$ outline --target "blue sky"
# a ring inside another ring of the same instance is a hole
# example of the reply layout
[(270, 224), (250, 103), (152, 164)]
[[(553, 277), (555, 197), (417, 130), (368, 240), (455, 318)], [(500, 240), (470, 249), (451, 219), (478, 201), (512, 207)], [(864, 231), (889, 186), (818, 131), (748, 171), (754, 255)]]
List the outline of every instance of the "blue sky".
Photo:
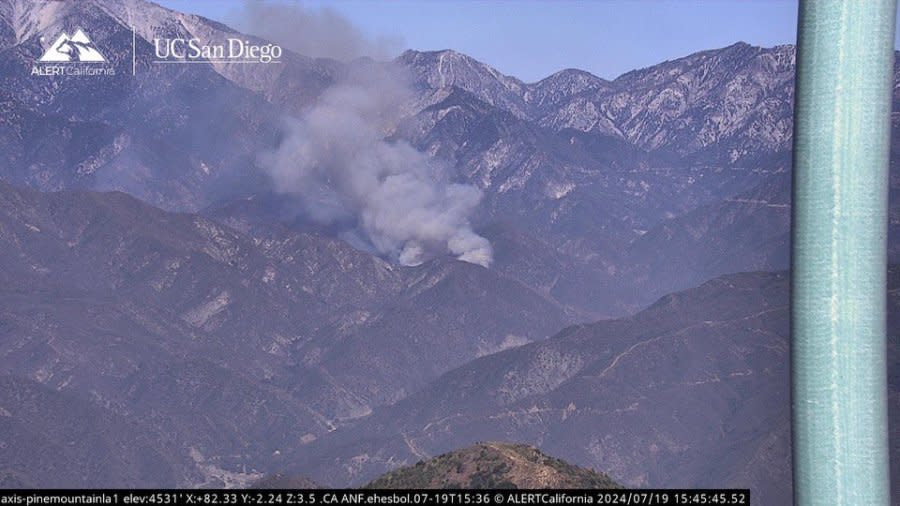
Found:
[[(606, 78), (613, 78), (625, 72), (701, 50), (726, 46), (741, 40), (755, 45), (768, 46), (794, 42), (797, 4), (792, 0), (651, 0), (559, 1), (539, 0), (394, 1), (350, 0), (334, 1), (310, 0), (300, 4), (309, 9), (331, 8), (341, 14), (370, 38), (387, 37), (400, 41), (399, 47), (426, 50), (452, 48), (472, 56), (506, 73), (527, 81), (534, 81), (564, 68), (580, 68)], [(238, 0), (156, 0), (160, 4), (177, 10), (195, 13), (231, 24), (242, 3)]]

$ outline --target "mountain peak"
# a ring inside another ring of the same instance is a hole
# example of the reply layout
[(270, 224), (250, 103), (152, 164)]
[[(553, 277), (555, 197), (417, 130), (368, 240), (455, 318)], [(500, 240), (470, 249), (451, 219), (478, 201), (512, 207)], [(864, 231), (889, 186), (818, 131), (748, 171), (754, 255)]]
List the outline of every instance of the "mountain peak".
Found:
[(725, 48), (737, 48), (750, 47), (754, 47), (754, 46), (744, 41), (738, 41)]
[(572, 68), (568, 68), (559, 71), (529, 86), (530, 90), (526, 96), (526, 101), (539, 106), (543, 106), (556, 103), (583, 92), (611, 88), (610, 82), (591, 73), (583, 70)]
[(425, 51), (408, 50), (399, 56), (395, 61), (411, 70), (417, 81), (429, 87), (437, 89), (456, 87), (469, 91), (488, 104), (504, 107), (520, 117), (528, 116), (523, 98), (528, 88), (522, 81), (504, 74), (490, 66), (462, 53), (453, 50)]
[(406, 60), (425, 57), (426, 58), (451, 58), (478, 63), (477, 60), (465, 54), (453, 49), (425, 50), (407, 49), (397, 58)]
[(476, 73), (489, 76), (500, 81), (509, 88), (521, 89), (524, 84), (516, 78), (503, 74), (494, 68), (466, 54), (450, 49), (426, 51), (407, 50), (396, 59), (411, 66), (428, 65), (437, 65), (438, 76), (442, 79), (440, 87), (451, 86), (456, 84), (457, 79), (468, 77), (468, 73)]
[(587, 71), (575, 68), (565, 68), (550, 75), (538, 82), (552, 79), (569, 78), (578, 78), (595, 80), (599, 81), (608, 82), (607, 80), (597, 76)]

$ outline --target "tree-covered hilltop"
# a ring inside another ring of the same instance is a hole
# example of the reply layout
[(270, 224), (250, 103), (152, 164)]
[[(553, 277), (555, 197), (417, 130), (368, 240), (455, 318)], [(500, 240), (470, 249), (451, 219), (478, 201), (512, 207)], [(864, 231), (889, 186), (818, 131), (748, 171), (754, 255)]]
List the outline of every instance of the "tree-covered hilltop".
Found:
[(447, 453), (386, 474), (368, 484), (367, 488), (385, 489), (390, 488), (461, 488), (466, 489), (499, 488), (524, 489), (559, 488), (622, 488), (606, 474), (573, 465), (559, 459), (548, 456), (532, 446), (493, 442), (484, 442), (459, 450)]

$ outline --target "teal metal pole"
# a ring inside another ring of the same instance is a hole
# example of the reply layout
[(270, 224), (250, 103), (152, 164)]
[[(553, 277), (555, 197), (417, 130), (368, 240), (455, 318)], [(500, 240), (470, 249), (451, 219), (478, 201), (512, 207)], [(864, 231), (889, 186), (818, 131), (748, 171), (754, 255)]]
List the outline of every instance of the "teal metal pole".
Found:
[(886, 374), (886, 254), (889, 142), (896, 0), (800, 0), (794, 138), (792, 269), (792, 380), (794, 496), (796, 505), (887, 506), (890, 499)]

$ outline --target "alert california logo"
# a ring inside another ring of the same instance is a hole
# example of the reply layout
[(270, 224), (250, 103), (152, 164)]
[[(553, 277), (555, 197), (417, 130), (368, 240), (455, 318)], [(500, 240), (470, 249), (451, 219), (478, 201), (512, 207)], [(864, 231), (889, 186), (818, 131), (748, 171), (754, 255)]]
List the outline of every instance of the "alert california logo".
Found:
[(106, 64), (107, 60), (86, 32), (79, 27), (71, 36), (65, 31), (61, 32), (44, 51), (37, 64), (32, 67), (31, 75), (50, 76), (64, 75), (71, 76), (106, 76), (115, 75), (115, 67), (96, 64)]

